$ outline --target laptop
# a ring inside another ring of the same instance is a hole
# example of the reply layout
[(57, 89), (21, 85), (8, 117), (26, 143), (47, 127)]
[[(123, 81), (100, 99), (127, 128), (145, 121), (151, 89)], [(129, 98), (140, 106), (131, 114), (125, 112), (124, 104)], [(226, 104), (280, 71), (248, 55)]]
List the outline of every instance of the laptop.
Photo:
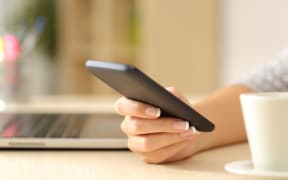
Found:
[(120, 125), (123, 118), (115, 113), (114, 114), (112, 101), (103, 103), (104, 100), (94, 99), (71, 100), (60, 100), (53, 101), (53, 97), (52, 100), (39, 103), (7, 104), (0, 108), (0, 149), (84, 149), (127, 149), (127, 136), (120, 130)]

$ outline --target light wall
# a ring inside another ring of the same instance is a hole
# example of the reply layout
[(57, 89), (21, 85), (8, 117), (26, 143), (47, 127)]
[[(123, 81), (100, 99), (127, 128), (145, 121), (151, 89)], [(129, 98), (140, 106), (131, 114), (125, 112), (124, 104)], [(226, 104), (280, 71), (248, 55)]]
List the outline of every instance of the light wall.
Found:
[(188, 93), (207, 93), (214, 90), (218, 75), (217, 68), (218, 63), (217, 44), (217, 2), (213, 0), (182, 0), (178, 1), (168, 0), (141, 0), (139, 5), (142, 19), (142, 25), (141, 49), (139, 55), (139, 61), (138, 65), (144, 69), (147, 73), (153, 77), (164, 86), (174, 86), (183, 92)]
[(288, 0), (221, 0), (219, 5), (220, 19), (220, 40), (219, 45), (221, 53), (222, 64), (221, 67), (220, 84), (224, 84), (239, 78), (240, 75), (252, 69), (257, 64), (273, 61), (277, 55), (278, 52), (283, 48), (288, 47), (288, 22), (287, 24), (288, 13), (287, 9), (288, 5)]

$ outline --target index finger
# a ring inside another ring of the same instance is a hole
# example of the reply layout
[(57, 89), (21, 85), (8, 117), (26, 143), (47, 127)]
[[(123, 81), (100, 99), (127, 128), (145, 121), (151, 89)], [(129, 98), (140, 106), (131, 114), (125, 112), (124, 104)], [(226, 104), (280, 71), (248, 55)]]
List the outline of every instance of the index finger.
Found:
[(115, 111), (119, 114), (125, 116), (132, 116), (141, 118), (154, 119), (160, 117), (161, 111), (159, 108), (140, 102), (129, 99), (125, 97), (122, 97), (118, 99), (115, 104)]

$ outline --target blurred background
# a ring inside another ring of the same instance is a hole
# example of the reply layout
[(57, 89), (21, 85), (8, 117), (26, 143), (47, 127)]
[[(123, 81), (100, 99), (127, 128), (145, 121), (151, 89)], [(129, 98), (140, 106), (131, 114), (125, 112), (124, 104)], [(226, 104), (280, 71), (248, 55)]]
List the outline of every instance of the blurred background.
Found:
[(174, 86), (187, 94), (206, 94), (237, 79), (244, 73), (254, 68), (256, 64), (273, 61), (280, 50), (288, 46), (288, 26), (286, 22), (288, 1), (282, 0), (170, 0), (82, 0), (0, 0), (0, 93), (15, 97), (7, 92), (15, 92), (27, 97), (51, 95), (108, 95), (116, 93), (101, 82), (97, 80), (84, 68), (84, 64), (87, 59), (107, 60), (132, 64), (137, 66), (164, 86)]

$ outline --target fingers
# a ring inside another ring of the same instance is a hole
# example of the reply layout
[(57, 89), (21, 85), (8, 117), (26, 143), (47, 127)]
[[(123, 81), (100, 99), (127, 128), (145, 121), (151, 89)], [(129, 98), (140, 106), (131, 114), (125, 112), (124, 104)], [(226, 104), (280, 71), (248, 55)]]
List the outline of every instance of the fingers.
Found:
[(159, 118), (156, 120), (138, 118), (134, 117), (126, 116), (121, 125), (121, 127), (122, 131), (128, 135), (132, 136), (133, 135), (140, 135), (154, 133), (161, 133), (165, 132), (174, 133), (182, 133), (187, 131), (191, 131), (189, 129), (189, 122), (174, 118)]
[[(196, 137), (198, 137), (194, 135), (194, 132), (189, 129), (189, 123), (185, 121), (176, 118), (166, 117), (160, 117), (161, 112), (159, 108), (140, 102), (136, 101), (123, 97), (121, 97), (115, 104), (115, 109), (118, 114), (125, 116), (124, 120), (122, 121), (121, 128), (124, 133), (128, 136), (128, 146), (131, 151), (141, 154), (146, 162), (155, 163), (165, 162), (179, 159), (187, 157), (191, 155), (191, 152), (187, 153), (181, 154), (183, 148), (188, 147), (193, 144)], [(190, 105), (189, 100), (186, 98), (173, 87), (169, 87), (167, 90), (187, 104)]]
[[(158, 108), (151, 105), (150, 105), (136, 101), (123, 97), (122, 97), (118, 99), (115, 104), (115, 111), (119, 114), (125, 116), (133, 116), (143, 118), (154, 119), (159, 117), (161, 113), (161, 110)], [(189, 100), (186, 98), (178, 91), (173, 87), (168, 87), (167, 90), (180, 99), (187, 104), (190, 105)]]
[(138, 153), (141, 154), (143, 157), (145, 162), (150, 163), (165, 163), (183, 159), (189, 157), (186, 153), (182, 153), (183, 149), (184, 149), (188, 146), (193, 146), (191, 143), (191, 141), (181, 141), (179, 143), (167, 146), (163, 148), (159, 149), (155, 151), (150, 152)]
[(194, 140), (196, 136), (194, 136), (192, 131), (189, 131), (185, 133), (172, 133), (174, 134), (168, 133), (164, 133), (152, 134), (136, 136), (130, 136), (128, 140), (128, 147), (134, 152), (146, 153), (155, 151), (170, 145), (179, 143), (180, 142), (190, 140), (188, 141)]
[(115, 111), (121, 115), (130, 116), (140, 117), (141, 118), (154, 119), (159, 117), (161, 113), (160, 109), (150, 105), (136, 101), (131, 100), (124, 97), (122, 97), (118, 99), (115, 104)]

